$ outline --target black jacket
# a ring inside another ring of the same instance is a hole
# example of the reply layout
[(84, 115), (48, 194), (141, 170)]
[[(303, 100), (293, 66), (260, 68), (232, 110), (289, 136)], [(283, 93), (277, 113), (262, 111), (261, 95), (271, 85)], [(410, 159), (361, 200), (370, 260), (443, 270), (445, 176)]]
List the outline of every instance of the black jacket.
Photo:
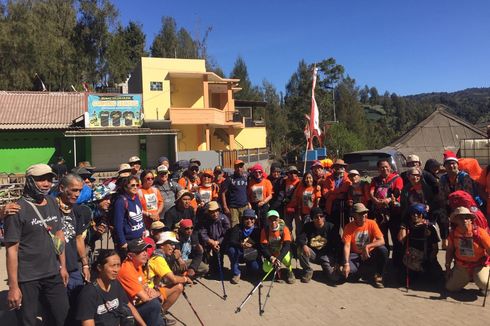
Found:
[[(225, 240), (225, 245), (231, 247), (237, 247), (241, 248), (242, 244), (245, 239), (243, 232), (243, 226), (237, 224), (228, 231)], [(259, 249), (260, 245), (260, 231), (256, 226), (248, 238), (253, 242), (253, 248)]]
[[(298, 237), (296, 241), (301, 250), (302, 245), (306, 245), (312, 249), (316, 254), (321, 256), (326, 255), (332, 256), (338, 259), (343, 256), (342, 251), (343, 244), (340, 235), (331, 222), (325, 222), (324, 226), (320, 229), (316, 228), (313, 221), (305, 224), (303, 228), (302, 232)], [(312, 239), (316, 240), (320, 239), (316, 237), (320, 237), (327, 240), (322, 248), (315, 248), (318, 244), (317, 240), (312, 242)]]

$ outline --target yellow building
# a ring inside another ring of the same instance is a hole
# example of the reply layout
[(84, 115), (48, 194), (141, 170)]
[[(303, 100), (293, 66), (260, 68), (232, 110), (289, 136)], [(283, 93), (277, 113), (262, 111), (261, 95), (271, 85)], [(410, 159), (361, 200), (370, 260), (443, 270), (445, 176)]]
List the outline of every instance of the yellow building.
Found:
[(266, 147), (266, 130), (263, 124), (246, 123), (246, 118), (235, 109), (234, 93), (240, 90), (238, 79), (226, 79), (206, 70), (204, 60), (190, 59), (175, 59), (143, 57), (128, 81), (129, 93), (143, 93), (143, 112), (145, 122), (170, 121), (172, 129), (177, 130), (177, 151), (242, 149), (261, 148)]

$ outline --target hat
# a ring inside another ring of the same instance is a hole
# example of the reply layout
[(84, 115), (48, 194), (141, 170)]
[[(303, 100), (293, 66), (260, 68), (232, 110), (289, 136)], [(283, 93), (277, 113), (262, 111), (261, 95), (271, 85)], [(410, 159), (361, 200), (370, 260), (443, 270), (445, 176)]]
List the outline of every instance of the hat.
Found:
[(93, 190), (92, 200), (95, 201), (99, 201), (104, 199), (114, 193), (114, 191), (107, 187), (103, 185), (98, 185), (100, 186), (96, 186)]
[(189, 161), (191, 165), (193, 164), (197, 164), (197, 166), (201, 166), (201, 162), (196, 158), (191, 158)]
[(78, 166), (81, 167), (83, 167), (87, 169), (92, 171), (96, 169), (96, 167), (92, 166), (91, 162), (89, 161), (84, 161), (80, 162)]
[(165, 226), (163, 222), (159, 221), (155, 221), (151, 223), (150, 230), (159, 230), (164, 228)]
[(26, 174), (26, 176), (41, 176), (50, 174), (54, 177), (56, 177), (56, 175), (52, 170), (50, 166), (46, 164), (34, 164), (36, 165), (32, 165), (27, 169)]
[[(129, 172), (130, 173), (132, 169), (131, 170), (131, 166), (127, 163), (123, 163), (119, 165), (118, 173), (121, 177), (121, 174), (125, 172)], [(129, 175), (130, 174), (126, 175), (129, 176)]]
[(280, 217), (279, 213), (275, 210), (269, 210), (266, 215), (267, 218), (276, 217)]
[(80, 175), (80, 176), (85, 175), (90, 175), (94, 174), (85, 167), (74, 167), (71, 171), (72, 173)]
[(353, 205), (353, 209), (354, 213), (359, 213), (357, 214), (365, 213), (369, 211), (365, 206), (364, 204), (360, 203), (356, 203)]
[(179, 223), (179, 227), (184, 229), (187, 228), (192, 227), (193, 225), (193, 221), (190, 219), (182, 219)]
[(166, 242), (179, 243), (174, 232), (170, 231), (167, 231), (160, 233), (159, 238), (156, 243), (157, 244), (165, 244)]
[(165, 165), (159, 165), (157, 168), (157, 173), (168, 173), (168, 167)]
[(443, 160), (444, 165), (446, 162), (453, 161), (458, 162), (457, 156), (453, 151), (449, 150), (445, 150), (443, 154), (444, 162)]
[(238, 165), (245, 164), (244, 161), (240, 160), (241, 159), (236, 159), (234, 162), (234, 166)]
[(351, 169), (348, 173), (348, 175), (360, 175), (359, 171), (354, 169), (352, 171)]
[(128, 252), (137, 253), (143, 252), (145, 250), (149, 247), (152, 246), (144, 241), (145, 240), (139, 239), (135, 239), (130, 241), (129, 240), (127, 248)]
[(322, 209), (318, 207), (315, 207), (311, 209), (310, 213), (310, 217), (312, 218), (318, 215), (324, 216), (324, 213)]
[(421, 214), (425, 217), (423, 218), (427, 218), (427, 206), (423, 204), (418, 203), (416, 204), (412, 204), (409, 208), (409, 213), (410, 215), (415, 214)]
[(218, 165), (214, 167), (214, 171), (213, 171), (214, 173), (219, 172), (221, 173), (222, 171), (222, 166)]
[(141, 159), (137, 156), (133, 156), (129, 158), (128, 163), (132, 163), (141, 162)]
[(242, 217), (250, 217), (256, 219), (257, 217), (255, 211), (252, 209), (251, 209), (248, 208), (243, 211)]
[(459, 162), (457, 158), (458, 157), (453, 156), (455, 157), (451, 156), (449, 156), (444, 159), (444, 164), (446, 164), (448, 162), (454, 162), (458, 163)]
[(278, 163), (272, 163), (270, 169), (271, 173), (275, 171), (281, 171), (281, 165)]
[(162, 165), (162, 163), (166, 161), (169, 162), (169, 160), (166, 156), (163, 156), (159, 157), (158, 161), (158, 165)]
[(264, 172), (263, 168), (261, 164), (257, 163), (258, 164), (253, 165), (250, 170), (251, 170), (252, 174), (253, 173), (257, 171), (261, 171), (262, 173)]
[(419, 156), (418, 156), (414, 154), (411, 154), (407, 156), (407, 163), (414, 162), (419, 162), (420, 164), (420, 160)]
[(454, 209), (450, 216), (450, 221), (454, 224), (458, 217), (463, 216), (467, 216), (473, 219), (477, 217), (467, 208), (463, 206), (461, 206)]
[(288, 174), (289, 173), (295, 172), (298, 173), (298, 170), (296, 166), (289, 166), (287, 170)]
[(202, 175), (207, 175), (211, 177), (214, 177), (213, 171), (210, 169), (206, 169), (202, 171)]
[(340, 159), (336, 159), (333, 163), (333, 166), (341, 166), (345, 167), (349, 164), (346, 164), (344, 160)]
[(194, 197), (194, 195), (189, 191), (185, 189), (181, 189), (177, 194), (175, 201), (175, 202), (179, 201), (182, 197), (186, 195), (191, 197), (189, 198), (193, 199)]
[(319, 161), (317, 160), (312, 164), (311, 168), (318, 167), (322, 167), (323, 169), (323, 164)]
[(410, 175), (416, 174), (421, 175), (421, 170), (417, 167), (412, 167), (408, 169), (407, 172)]
[(219, 210), (220, 207), (219, 206), (217, 202), (215, 201), (210, 201), (207, 205), (207, 211), (214, 211)]

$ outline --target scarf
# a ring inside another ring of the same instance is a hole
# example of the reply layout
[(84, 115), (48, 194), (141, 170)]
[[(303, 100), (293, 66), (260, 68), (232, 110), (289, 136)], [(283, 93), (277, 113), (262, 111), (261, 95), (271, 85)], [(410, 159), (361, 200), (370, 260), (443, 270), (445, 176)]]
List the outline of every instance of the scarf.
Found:
[(38, 188), (33, 177), (31, 176), (27, 176), (26, 179), (26, 183), (24, 188), (23, 197), (27, 200), (34, 203), (42, 203), (45, 198), (48, 194), (50, 190), (44, 191)]

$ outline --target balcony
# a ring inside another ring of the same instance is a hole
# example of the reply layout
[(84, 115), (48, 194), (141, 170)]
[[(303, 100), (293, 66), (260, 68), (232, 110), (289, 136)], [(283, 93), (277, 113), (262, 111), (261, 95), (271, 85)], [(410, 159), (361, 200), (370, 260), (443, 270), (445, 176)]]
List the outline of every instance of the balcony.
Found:
[(169, 117), (172, 123), (178, 125), (208, 125), (216, 127), (220, 127), (229, 126), (240, 129), (244, 128), (244, 123), (243, 119), (237, 111), (227, 111), (214, 108), (179, 108), (171, 107), (169, 110)]

